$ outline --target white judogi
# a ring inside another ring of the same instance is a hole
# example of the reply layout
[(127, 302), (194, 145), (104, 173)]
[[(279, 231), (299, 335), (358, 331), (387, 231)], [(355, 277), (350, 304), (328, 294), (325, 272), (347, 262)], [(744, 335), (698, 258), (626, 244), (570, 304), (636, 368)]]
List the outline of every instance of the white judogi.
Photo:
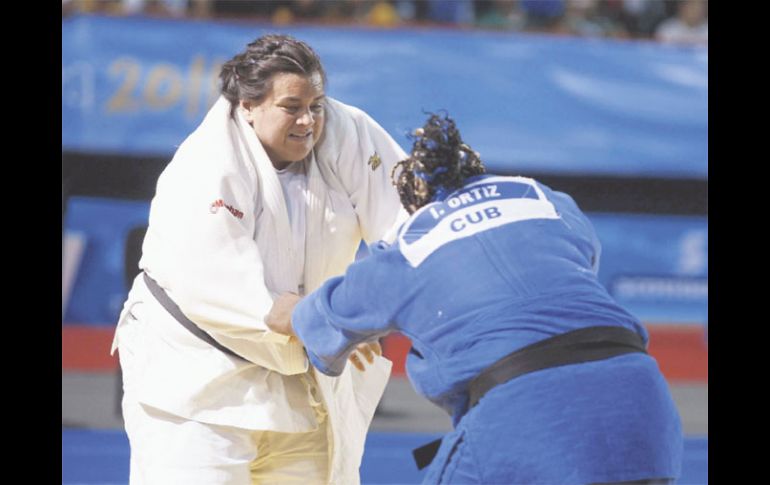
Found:
[[(183, 143), (160, 177), (152, 204), (140, 267), (162, 287), (188, 318), (220, 342), (251, 362), (233, 358), (195, 337), (168, 314), (149, 292), (141, 276), (136, 279), (119, 320), (113, 350), (119, 346), (127, 396), (156, 409), (197, 422), (253, 430), (301, 433), (318, 429), (318, 419), (306, 373), (312, 371), (300, 342), (269, 330), (263, 321), (279, 293), (301, 291), (294, 271), (286, 271), (298, 257), (282, 188), (273, 166), (253, 130), (238, 111), (231, 118), (229, 101), (220, 97), (200, 125)], [(408, 156), (378, 124), (362, 111), (327, 97), (325, 129), (307, 164), (304, 290), (310, 292), (331, 276), (341, 274), (354, 258), (361, 238), (369, 242), (389, 237), (406, 217), (389, 176), (394, 163)], [(380, 357), (364, 374), (349, 366), (338, 379), (313, 373), (331, 424), (329, 483), (358, 483), (365, 434), (390, 373), (390, 362)]]

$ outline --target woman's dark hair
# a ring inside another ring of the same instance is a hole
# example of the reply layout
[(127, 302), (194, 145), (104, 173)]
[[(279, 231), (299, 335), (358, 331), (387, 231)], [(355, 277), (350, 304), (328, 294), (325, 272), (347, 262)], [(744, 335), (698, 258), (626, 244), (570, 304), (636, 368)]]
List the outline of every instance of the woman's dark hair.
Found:
[(230, 102), (234, 111), (241, 99), (259, 103), (270, 90), (273, 75), (280, 73), (292, 73), (307, 76), (319, 72), (325, 86), (326, 75), (318, 56), (309, 45), (288, 35), (270, 34), (259, 38), (249, 44), (244, 52), (238, 54), (222, 66), (219, 77), (221, 82), (221, 92)]
[[(432, 201), (443, 198), (451, 192), (463, 186), (465, 180), (469, 177), (485, 173), (485, 168), (477, 153), (463, 142), (454, 121), (446, 114), (442, 116), (430, 112), (430, 117), (422, 128), (418, 128), (409, 137), (414, 141), (410, 157), (399, 162), (394, 166), (391, 176), (399, 194), (403, 206), (410, 214)], [(398, 166), (403, 170), (395, 176)]]

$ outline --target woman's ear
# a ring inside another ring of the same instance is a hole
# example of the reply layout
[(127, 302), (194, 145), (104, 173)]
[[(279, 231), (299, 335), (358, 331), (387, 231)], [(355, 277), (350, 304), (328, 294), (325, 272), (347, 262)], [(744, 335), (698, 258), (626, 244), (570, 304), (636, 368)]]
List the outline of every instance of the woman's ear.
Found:
[(251, 101), (243, 100), (239, 100), (239, 107), (245, 119), (251, 124), (254, 120), (254, 111), (255, 105)]

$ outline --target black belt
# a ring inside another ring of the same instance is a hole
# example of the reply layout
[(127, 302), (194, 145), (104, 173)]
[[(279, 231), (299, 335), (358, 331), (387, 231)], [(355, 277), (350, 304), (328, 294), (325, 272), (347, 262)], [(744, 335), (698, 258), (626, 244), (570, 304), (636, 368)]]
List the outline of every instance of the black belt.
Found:
[(243, 360), (247, 360), (230, 349), (222, 345), (183, 314), (181, 310), (176, 304), (158, 284), (145, 272), (143, 272), (144, 281), (152, 294), (165, 309), (181, 324), (188, 330), (196, 336), (223, 352), (229, 355)]
[[(531, 344), (509, 354), (488, 367), (472, 380), (469, 385), (469, 409), (476, 405), (487, 392), (496, 386), (528, 373), (549, 368), (604, 359), (628, 353), (637, 352), (646, 353), (645, 344), (639, 334), (626, 328), (614, 326), (594, 326), (568, 332)], [(428, 466), (435, 456), (441, 443), (441, 438), (412, 451), (419, 470)]]

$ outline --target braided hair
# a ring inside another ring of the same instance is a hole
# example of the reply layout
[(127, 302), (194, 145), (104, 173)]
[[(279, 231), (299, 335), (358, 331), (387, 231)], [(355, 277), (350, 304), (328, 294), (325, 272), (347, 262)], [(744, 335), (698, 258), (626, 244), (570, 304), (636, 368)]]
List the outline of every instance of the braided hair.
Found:
[(249, 43), (245, 51), (236, 55), (222, 66), (219, 76), (221, 85), (220, 92), (230, 101), (233, 111), (243, 99), (259, 104), (271, 89), (273, 76), (279, 73), (293, 73), (309, 77), (318, 72), (326, 85), (326, 75), (319, 57), (309, 45), (288, 35), (267, 34)]
[[(409, 158), (398, 162), (391, 173), (391, 177), (400, 197), (403, 206), (410, 214), (432, 201), (441, 200), (453, 191), (462, 187), (466, 178), (485, 173), (485, 168), (477, 153), (463, 142), (454, 121), (446, 113), (442, 116), (430, 112), (430, 116), (424, 126), (415, 130), (409, 137), (413, 142), (413, 147)], [(396, 171), (400, 166), (402, 170), (397, 176)]]

